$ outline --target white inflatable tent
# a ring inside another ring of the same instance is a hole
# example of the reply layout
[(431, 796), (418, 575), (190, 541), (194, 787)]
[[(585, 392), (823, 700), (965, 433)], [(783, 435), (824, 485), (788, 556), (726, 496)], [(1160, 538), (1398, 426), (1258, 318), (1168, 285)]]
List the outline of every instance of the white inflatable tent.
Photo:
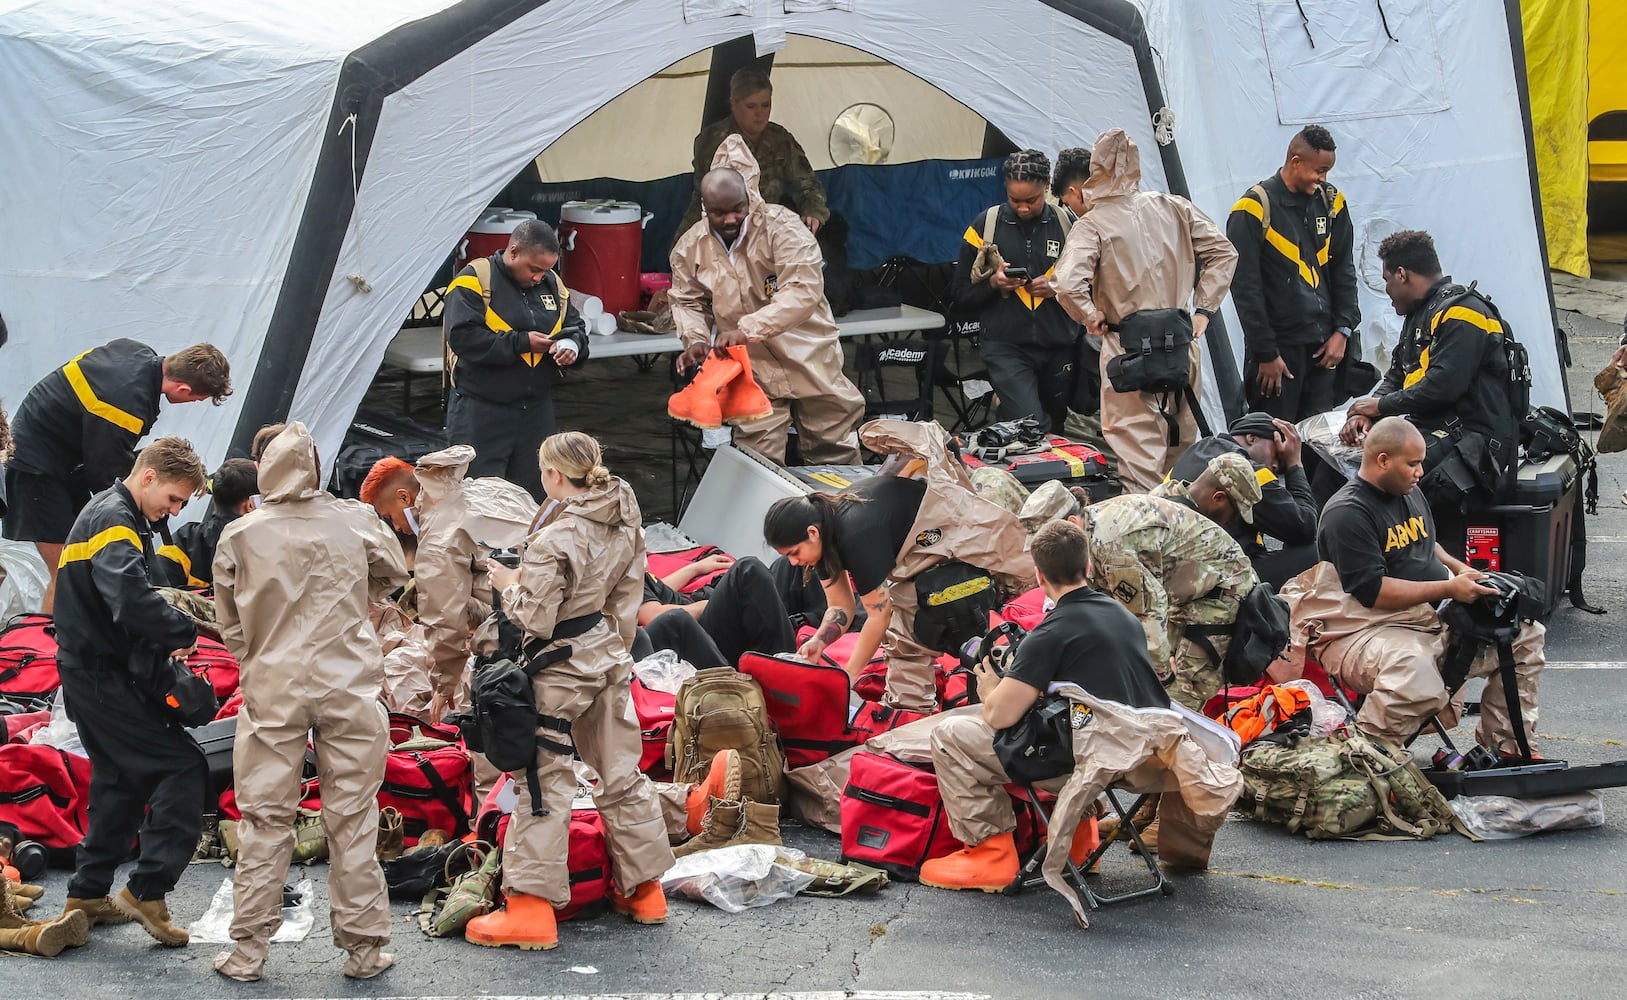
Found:
[[(1341, 141), (1336, 179), (1348, 194), (1369, 273), (1362, 304), (1371, 341), (1391, 340), (1398, 325), (1379, 292), (1370, 251), (1385, 233), (1405, 226), (1433, 231), (1451, 273), (1489, 289), (1533, 354), (1538, 402), (1564, 400), (1530, 145), (1517, 0), (906, 0), (351, 0), (343, 5), (277, 0), (230, 8), (188, 0), (136, 7), (75, 0), (0, 0), (0, 308), (12, 331), (0, 368), (0, 394), (14, 402), (41, 375), (78, 351), (122, 335), (165, 349), (208, 339), (232, 357), (238, 390), (224, 409), (169, 407), (156, 430), (189, 435), (212, 464), (264, 423), (288, 416), (307, 421), (330, 462), (389, 341), (446, 249), (521, 167), (598, 109), (678, 60), (747, 34), (767, 53), (795, 34), (859, 48), (936, 87), (1025, 147), (1087, 146), (1102, 129), (1122, 125), (1142, 147), (1144, 185), (1186, 193), (1219, 220), (1241, 191), (1278, 165), (1288, 138), (1304, 121), (1327, 122)], [(670, 136), (624, 135), (624, 142), (689, 144), (694, 113), (672, 115)], [(1173, 142), (1155, 138), (1154, 117), (1173, 118)]]

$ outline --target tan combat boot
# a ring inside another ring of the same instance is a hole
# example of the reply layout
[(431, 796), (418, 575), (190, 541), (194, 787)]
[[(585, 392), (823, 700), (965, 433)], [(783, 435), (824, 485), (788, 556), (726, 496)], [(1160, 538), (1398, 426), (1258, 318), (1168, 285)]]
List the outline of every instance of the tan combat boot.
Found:
[(127, 886), (113, 900), (113, 905), (122, 913), (139, 923), (153, 938), (166, 947), (183, 947), (189, 943), (188, 932), (172, 923), (165, 899), (142, 901), (136, 899)]
[(761, 844), (778, 846), (782, 844), (779, 828), (780, 807), (774, 804), (760, 803), (749, 799), (743, 801), (744, 824), (738, 836), (732, 840), (730, 844)]
[(381, 860), (396, 860), (404, 851), (404, 830), (402, 814), (393, 807), (386, 807), (380, 810), (376, 853), (376, 857)]
[(118, 909), (106, 896), (96, 899), (67, 898), (65, 902), (63, 917), (77, 911), (83, 912), (88, 919), (90, 926), (123, 924), (130, 922), (133, 918)]
[(674, 849), (674, 857), (681, 858), (705, 850), (721, 847), (734, 842), (744, 827), (745, 821), (743, 802), (712, 797), (702, 821), (701, 832), (687, 842)]

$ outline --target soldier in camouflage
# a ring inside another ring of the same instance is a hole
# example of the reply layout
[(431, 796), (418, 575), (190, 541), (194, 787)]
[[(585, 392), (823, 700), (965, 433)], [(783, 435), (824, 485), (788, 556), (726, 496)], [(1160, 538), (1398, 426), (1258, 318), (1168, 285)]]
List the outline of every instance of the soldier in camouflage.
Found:
[(809, 229), (816, 233), (830, 217), (825, 193), (802, 147), (787, 129), (771, 121), (772, 87), (768, 75), (753, 65), (737, 71), (730, 79), (730, 116), (705, 127), (695, 139), (693, 160), (695, 183), (691, 203), (677, 231), (680, 236), (701, 218), (700, 180), (711, 168), (717, 150), (728, 135), (740, 133), (760, 167), (759, 190), (768, 204), (786, 204), (795, 209)]
[[(1220, 662), (1229, 644), (1229, 627), (1236, 618), (1241, 601), (1258, 582), (1254, 570), (1235, 541), (1218, 524), (1193, 509), (1163, 498), (1126, 494), (1084, 508), (1083, 517), (1091, 544), (1090, 586), (1120, 600), (1142, 623), (1155, 669), (1159, 670), (1172, 699), (1196, 711), (1220, 690), (1222, 679)], [(1213, 656), (1188, 633), (1202, 634), (1214, 651)]]

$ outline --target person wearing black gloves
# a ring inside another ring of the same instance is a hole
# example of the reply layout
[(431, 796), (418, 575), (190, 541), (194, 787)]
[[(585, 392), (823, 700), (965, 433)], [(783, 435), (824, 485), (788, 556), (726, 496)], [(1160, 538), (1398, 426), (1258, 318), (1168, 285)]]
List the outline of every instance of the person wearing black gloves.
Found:
[(1051, 172), (1048, 157), (1036, 150), (1020, 150), (1007, 157), (1002, 170), (1008, 200), (981, 213), (967, 227), (951, 288), (955, 307), (978, 315), (981, 333), (978, 347), (999, 400), (998, 420), (1037, 417), (1051, 432), (1060, 432), (1066, 418), (1079, 328), (1057, 301), (1052, 283), (1054, 268), (1071, 224), (1066, 212), (1045, 201)]
[[(1277, 587), (1317, 563), (1316, 542), (1319, 508), (1303, 467), (1301, 442), (1294, 424), (1254, 411), (1234, 421), (1225, 434), (1200, 439), (1177, 460), (1171, 471), (1169, 482), (1155, 491), (1163, 495), (1177, 493), (1200, 476), (1214, 457), (1227, 453), (1244, 454), (1253, 464), (1261, 496), (1252, 509), (1252, 525), (1235, 516), (1222, 526), (1237, 540), (1261, 579)], [(1267, 549), (1266, 537), (1279, 541), (1281, 548)]]
[(544, 498), (535, 462), (541, 442), (557, 430), (551, 391), (563, 378), (563, 369), (585, 361), (588, 354), (585, 327), (556, 268), (561, 250), (556, 232), (544, 222), (529, 220), (517, 226), (504, 252), (468, 263), (448, 287), (443, 321), (452, 358), (446, 429), (452, 444), (470, 444), (477, 453), (467, 472), (470, 477), (498, 476), (526, 489), (539, 504)]
[[(187, 932), (171, 922), (165, 901), (193, 856), (202, 826), (209, 774), (204, 754), (189, 732), (167, 714), (155, 676), (167, 658), (184, 659), (196, 649), (197, 629), (192, 619), (171, 607), (155, 592), (157, 565), (152, 523), (177, 513), (205, 485), (205, 467), (187, 441), (166, 436), (139, 453), (128, 476), (92, 498), (73, 525), (62, 554), (56, 609), (60, 675), (67, 714), (76, 726), (92, 766), (88, 833), (80, 846), (64, 912), (83, 910), (93, 925), (137, 920), (160, 943), (175, 948), (189, 943)], [(116, 898), (107, 898), (115, 874), (139, 834), (140, 855), (126, 886)]]
[(1227, 236), (1240, 255), (1231, 290), (1245, 335), (1245, 388), (1251, 409), (1296, 422), (1337, 405), (1345, 397), (1337, 393), (1335, 374), (1360, 319), (1353, 254), (1353, 229), (1344, 194), (1326, 180), (1336, 158), (1334, 139), (1325, 127), (1310, 124), (1292, 138), (1284, 165), (1274, 175), (1249, 189), (1234, 206), (1227, 221)]

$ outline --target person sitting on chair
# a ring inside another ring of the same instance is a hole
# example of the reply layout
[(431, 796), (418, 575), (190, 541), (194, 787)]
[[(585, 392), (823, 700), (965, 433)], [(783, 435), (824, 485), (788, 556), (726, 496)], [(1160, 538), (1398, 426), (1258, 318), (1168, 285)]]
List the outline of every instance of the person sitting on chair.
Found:
[[(1439, 667), (1449, 641), (1435, 607), (1448, 600), (1471, 602), (1496, 591), (1481, 584), (1482, 574), (1449, 555), (1437, 541), (1434, 517), (1417, 486), (1423, 475), (1425, 444), (1420, 431), (1402, 417), (1381, 418), (1367, 431), (1359, 474), (1327, 503), (1317, 541), (1323, 563), (1292, 581), (1283, 593), (1294, 613), (1294, 634), (1304, 633), (1304, 599), (1313, 595), (1337, 602), (1331, 612), (1328, 600), (1316, 599), (1317, 637), (1308, 650), (1337, 681), (1366, 695), (1355, 723), (1362, 732), (1400, 746), (1405, 744), (1438, 714), (1449, 728), (1458, 715)], [(1519, 714), (1529, 744), (1538, 717), (1537, 692), (1544, 661), (1544, 627), (1536, 621), (1525, 621), (1513, 643)], [(1517, 744), (1503, 685), (1494, 681), (1483, 690), (1477, 740), (1503, 757), (1515, 757)], [(1468, 677), (1494, 675), (1499, 664), (1496, 648), (1486, 648), (1474, 659)]]
[[(1157, 675), (1135, 618), (1121, 603), (1086, 584), (1091, 552), (1085, 530), (1069, 520), (1046, 523), (1033, 538), (1031, 547), (1037, 583), (1056, 606), (1017, 647), (1011, 667), (1001, 677), (986, 659), (975, 667), (982, 714), (958, 714), (944, 719), (931, 733), (932, 756), (952, 834), (968, 846), (956, 853), (923, 863), (919, 881), (940, 888), (1000, 891), (1018, 876), (1019, 860), (1013, 837), (1016, 824), (1009, 797), (1002, 787), (1011, 782), (994, 750), (995, 732), (1013, 726), (1055, 683), (1071, 683), (1097, 698), (1133, 709), (1170, 709), (1170, 699)], [(1089, 838), (1080, 837), (1072, 861), (1082, 863)], [(1207, 864), (1207, 850), (1200, 859), (1175, 858)]]

